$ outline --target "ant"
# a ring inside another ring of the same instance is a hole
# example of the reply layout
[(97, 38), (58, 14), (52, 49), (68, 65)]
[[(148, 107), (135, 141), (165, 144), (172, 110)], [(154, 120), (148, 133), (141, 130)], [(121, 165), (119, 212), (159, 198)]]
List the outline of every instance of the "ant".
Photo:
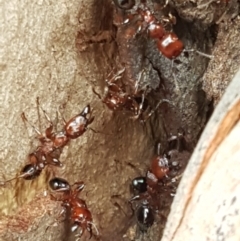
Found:
[[(158, 20), (150, 10), (149, 8), (145, 6), (145, 3), (141, 9), (141, 7), (137, 7), (136, 13), (134, 13), (128, 16), (128, 18), (124, 20), (124, 23), (128, 23), (135, 15), (140, 20), (136, 21), (138, 25), (136, 33), (133, 33), (133, 37), (137, 34), (141, 33), (146, 31), (148, 33), (149, 37), (156, 40), (158, 50), (166, 57), (170, 59), (174, 59), (179, 56), (182, 52), (184, 47), (182, 41), (178, 39), (177, 35), (172, 32), (167, 32), (164, 27), (163, 24), (158, 21)], [(133, 1), (132, 4), (128, 4), (128, 8), (125, 8), (121, 7), (121, 1), (114, 1), (117, 6), (126, 10), (130, 10), (135, 4)]]
[(41, 145), (36, 148), (36, 150), (28, 155), (29, 161), (30, 163), (24, 166), (19, 176), (8, 180), (4, 182), (4, 184), (13, 180), (20, 178), (27, 180), (32, 180), (39, 176), (44, 168), (48, 165), (52, 165), (62, 167), (63, 165), (59, 160), (59, 158), (63, 149), (68, 143), (71, 139), (75, 139), (84, 134), (84, 132), (88, 129), (94, 130), (87, 126), (92, 123), (94, 119), (91, 115), (92, 114), (91, 110), (90, 105), (87, 105), (80, 114), (76, 115), (67, 122), (64, 119), (64, 129), (58, 132), (53, 132), (53, 124), (52, 122), (44, 110), (42, 109), (44, 114), (50, 125), (45, 131), (45, 135), (43, 134), (34, 126), (28, 121), (24, 113), (23, 112), (21, 116), (23, 120), (33, 127), (34, 131), (38, 134), (38, 138), (41, 144)]
[[(184, 50), (184, 45), (182, 41), (178, 37), (175, 33), (171, 32), (165, 30), (165, 26), (155, 17), (153, 13), (143, 2), (142, 7), (138, 6), (135, 11), (135, 13), (129, 15), (123, 22), (123, 24), (129, 23), (130, 20), (136, 16), (138, 18), (136, 24), (138, 25), (136, 33), (132, 33), (132, 37), (140, 33), (147, 32), (148, 36), (156, 41), (157, 47), (161, 54), (167, 58), (173, 60), (177, 58), (182, 52), (191, 52), (195, 51), (195, 52), (208, 58), (212, 58), (212, 56), (193, 49), (188, 50)], [(135, 4), (134, 0), (128, 4), (124, 1), (118, 0), (120, 1), (114, 0), (115, 5), (119, 8), (126, 10), (132, 9)], [(176, 23), (176, 19), (169, 13), (169, 18), (164, 21)], [(163, 7), (166, 7), (166, 3)]]
[[(130, 189), (134, 195), (129, 201), (128, 201), (131, 207), (132, 211), (135, 216), (138, 226), (139, 227), (141, 231), (145, 232), (148, 228), (152, 226), (155, 220), (155, 212), (154, 208), (151, 204), (151, 198), (148, 193), (148, 186), (146, 177), (141, 176), (133, 179), (130, 186)], [(140, 201), (133, 209), (133, 202), (138, 200), (139, 201)]]
[(171, 104), (170, 100), (164, 99), (160, 100), (153, 110), (149, 111), (149, 106), (148, 101), (146, 98), (147, 87), (144, 91), (138, 89), (138, 87), (141, 77), (143, 71), (142, 71), (138, 80), (135, 85), (135, 90), (133, 94), (128, 94), (127, 92), (117, 81), (122, 78), (122, 74), (124, 73), (125, 69), (124, 67), (123, 69), (119, 71), (111, 78), (106, 78), (106, 83), (105, 92), (103, 98), (93, 87), (93, 91), (103, 103), (105, 103), (108, 108), (113, 111), (125, 111), (123, 110), (129, 111), (133, 113), (132, 119), (140, 119), (140, 122), (144, 123), (147, 119), (151, 117), (151, 116), (163, 102), (167, 102)]
[(123, 68), (123, 69), (117, 72), (112, 78), (108, 78), (106, 79), (106, 83), (105, 92), (103, 97), (101, 97), (101, 95), (97, 93), (95, 89), (93, 87), (93, 91), (103, 103), (105, 103), (107, 107), (111, 110), (116, 111), (120, 111), (125, 110), (133, 112), (136, 119), (142, 114), (144, 108), (147, 104), (146, 102), (144, 92), (141, 97), (136, 93), (132, 95), (129, 94), (121, 87), (119, 85), (116, 81), (122, 78), (122, 75), (125, 70), (125, 68)]
[(71, 231), (74, 232), (79, 229), (81, 229), (77, 235), (76, 236), (79, 240), (83, 234), (86, 229), (88, 231), (90, 235), (89, 240), (92, 236), (92, 226), (94, 227), (97, 233), (98, 237), (99, 233), (96, 227), (93, 222), (92, 215), (88, 208), (87, 207), (86, 202), (78, 197), (79, 194), (83, 189), (85, 185), (82, 181), (78, 182), (75, 182), (75, 183), (71, 185), (64, 179), (57, 177), (55, 177), (49, 181), (49, 185), (52, 190), (57, 193), (61, 193), (63, 195), (60, 197), (56, 197), (52, 195), (51, 194), (51, 199), (55, 201), (61, 201), (62, 205), (65, 209), (61, 212), (61, 215), (66, 214), (68, 208), (70, 212), (70, 219), (72, 223)]
[[(155, 213), (160, 210), (160, 204), (159, 202), (160, 198), (159, 194), (165, 189), (160, 189), (161, 185), (159, 185), (162, 181), (163, 187), (168, 186), (172, 183), (166, 182), (170, 168), (169, 160), (165, 154), (163, 155), (160, 154), (160, 144), (158, 144), (157, 153), (151, 160), (150, 167), (145, 176), (140, 176), (133, 179), (130, 185), (130, 189), (134, 196), (128, 200), (129, 203), (137, 221), (138, 226), (141, 231), (145, 232), (148, 228), (152, 226), (155, 221)], [(138, 201), (137, 206), (136, 204), (134, 209), (133, 204), (136, 201)]]

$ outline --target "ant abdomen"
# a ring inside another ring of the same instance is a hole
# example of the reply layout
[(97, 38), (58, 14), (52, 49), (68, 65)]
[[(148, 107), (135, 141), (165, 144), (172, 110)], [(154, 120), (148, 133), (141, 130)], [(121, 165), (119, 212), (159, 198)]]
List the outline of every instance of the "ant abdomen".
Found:
[(184, 48), (182, 41), (178, 39), (177, 35), (173, 33), (166, 33), (162, 38), (157, 40), (157, 46), (159, 51), (166, 57), (170, 59), (174, 59), (179, 56), (182, 52)]
[(142, 202), (138, 207), (136, 211), (136, 217), (138, 225), (141, 231), (145, 232), (148, 228), (152, 226), (155, 220), (155, 216), (153, 208), (150, 207), (147, 202)]

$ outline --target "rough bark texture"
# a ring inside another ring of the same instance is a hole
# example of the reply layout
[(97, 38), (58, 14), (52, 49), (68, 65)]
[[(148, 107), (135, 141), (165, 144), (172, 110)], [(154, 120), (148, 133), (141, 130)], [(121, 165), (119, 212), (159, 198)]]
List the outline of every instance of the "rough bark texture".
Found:
[[(60, 204), (49, 199), (48, 180), (53, 176), (60, 176), (72, 183), (76, 181), (85, 181), (86, 187), (81, 197), (85, 199), (93, 215), (93, 219), (101, 234), (100, 240), (129, 240), (137, 240), (138, 236), (134, 230), (136, 222), (122, 211), (129, 212), (126, 200), (130, 197), (129, 184), (131, 179), (140, 175), (144, 175), (153, 153), (156, 142), (160, 141), (166, 146), (168, 136), (177, 134), (179, 128), (183, 128), (190, 143), (187, 154), (179, 154), (184, 168), (208, 117), (210, 100), (215, 95), (214, 104), (219, 100), (226, 85), (215, 90), (208, 87), (213, 79), (207, 76), (204, 80), (205, 92), (201, 88), (201, 79), (206, 70), (209, 59), (194, 53), (182, 54), (173, 64), (173, 71), (171, 67), (171, 62), (159, 54), (153, 41), (149, 40), (145, 34), (130, 39), (129, 47), (124, 45), (127, 29), (130, 25), (116, 27), (113, 23), (115, 9), (110, 0), (72, 1), (29, 1), (21, 2), (13, 0), (9, 2), (2, 0), (0, 4), (0, 12), (2, 17), (0, 21), (0, 81), (1, 88), (0, 97), (1, 105), (0, 109), (2, 136), (0, 140), (0, 179), (5, 180), (16, 176), (27, 162), (27, 156), (39, 143), (35, 140), (36, 134), (29, 125), (25, 126), (20, 116), (23, 111), (32, 124), (44, 131), (48, 124), (41, 111), (37, 109), (35, 98), (39, 97), (41, 106), (57, 124), (58, 128), (62, 127), (61, 115), (58, 119), (55, 111), (59, 110), (67, 119), (77, 114), (89, 103), (93, 106), (95, 119), (91, 127), (103, 133), (95, 133), (89, 130), (81, 137), (70, 142), (59, 159), (65, 164), (63, 168), (46, 168), (40, 177), (33, 181), (18, 180), (0, 188), (0, 240), (76, 240), (69, 232), (68, 221), (54, 227), (55, 220), (61, 210)], [(124, 65), (128, 65), (124, 81), (130, 85), (131, 81), (135, 81), (143, 68), (145, 70), (143, 84), (147, 82), (153, 90), (149, 98), (153, 107), (161, 98), (170, 99), (171, 104), (163, 104), (162, 108), (143, 126), (122, 113), (113, 113), (103, 105), (92, 91), (92, 86), (103, 90), (104, 80), (110, 71)], [(224, 68), (226, 79), (230, 79), (239, 64), (239, 58), (233, 54), (239, 47), (235, 40), (236, 34), (239, 38), (239, 20), (230, 21), (232, 13), (224, 15), (227, 20), (219, 23), (219, 35), (217, 27), (209, 26), (219, 19), (214, 17), (207, 23), (196, 17), (193, 24), (179, 17), (174, 30), (183, 41), (186, 49), (196, 48), (201, 51), (210, 53), (217, 38), (215, 51), (222, 46), (222, 40), (229, 49), (228, 61), (235, 64), (230, 70)], [(164, 226), (159, 227), (157, 221), (145, 238), (154, 241), (160, 240)], [(175, 13), (172, 8), (176, 8), (180, 16), (192, 21), (183, 14), (176, 1), (170, 1), (171, 10)], [(222, 62), (225, 52), (210, 61)], [(168, 214), (171, 199), (163, 213)], [(160, 0), (155, 5), (149, 4), (154, 11)], [(225, 27), (229, 29), (228, 34), (224, 32)], [(180, 193), (177, 200), (184, 198)], [(184, 192), (184, 185), (180, 188)], [(204, 221), (205, 216), (200, 216)]]
[(178, 194), (175, 199), (172, 208), (162, 241), (176, 240), (239, 240), (240, 235), (238, 227), (240, 223), (239, 208), (240, 202), (239, 193), (239, 156), (240, 110), (240, 96), (239, 92), (240, 84), (240, 72), (238, 72), (221, 100), (203, 133), (187, 167), (178, 189)]

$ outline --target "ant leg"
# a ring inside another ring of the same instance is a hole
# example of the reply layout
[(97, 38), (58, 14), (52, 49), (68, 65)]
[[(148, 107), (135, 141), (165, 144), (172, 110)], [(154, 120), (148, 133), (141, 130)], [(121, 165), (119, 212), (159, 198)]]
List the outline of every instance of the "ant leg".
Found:
[(0, 181), (0, 186), (5, 186), (5, 184), (21, 177), (15, 177), (13, 178), (12, 178), (8, 180), (4, 181)]
[(45, 133), (47, 138), (51, 139), (52, 132), (53, 128), (53, 124), (51, 120), (44, 109), (41, 107), (38, 96), (37, 98), (37, 102), (38, 108), (40, 108), (44, 114), (45, 117), (50, 124), (50, 126), (46, 129)]
[(25, 113), (23, 112), (22, 111), (21, 117), (24, 122), (24, 123), (28, 123), (34, 130), (39, 136), (39, 139), (43, 137), (43, 135), (34, 125), (30, 123), (26, 117)]
[(92, 131), (97, 134), (111, 135), (113, 134), (111, 134), (102, 132), (95, 130), (92, 128), (90, 127), (85, 128), (88, 130), (88, 129)]
[(168, 6), (169, 2), (169, 0), (165, 0), (165, 4), (164, 4), (163, 8), (166, 8)]
[(93, 93), (97, 95), (100, 100), (102, 100), (102, 98), (100, 94), (96, 92), (95, 88), (93, 86), (92, 89)]
[(76, 186), (75, 190), (73, 190), (77, 193), (79, 193), (84, 189), (85, 185), (84, 182), (80, 181), (81, 182), (76, 182), (70, 186), (73, 186), (71, 187)]
[(138, 116), (140, 116), (141, 115), (143, 111), (143, 107), (145, 99), (146, 93), (148, 88), (146, 88), (143, 93), (142, 96), (142, 100), (140, 105), (139, 106), (139, 111)]
[(182, 177), (183, 174), (184, 173), (180, 174), (177, 176), (171, 179), (170, 182), (166, 183), (165, 186), (169, 186), (174, 184), (175, 183)]
[(152, 115), (158, 108), (162, 103), (168, 103), (172, 105), (173, 105), (173, 103), (167, 99), (161, 99), (156, 106), (148, 115), (144, 121), (145, 121), (152, 116)]
[[(111, 203), (119, 210), (127, 217), (128, 216), (127, 213), (126, 213), (118, 202), (113, 200), (114, 199), (118, 199), (123, 201), (123, 197), (122, 199), (121, 195), (111, 195)], [(125, 200), (124, 198), (124, 202), (125, 204)]]
[(115, 81), (122, 78), (122, 72), (123, 74), (125, 70), (125, 66), (124, 68), (120, 70), (109, 80), (108, 81), (106, 80), (107, 83), (112, 83), (113, 79)]
[(95, 228), (96, 232), (96, 236), (99, 236), (99, 232), (96, 226), (93, 222), (88, 222), (88, 224), (90, 227), (90, 228), (89, 230), (87, 226), (87, 229), (90, 233), (91, 237), (90, 235), (90, 239), (92, 236), (92, 226)]
[[(55, 217), (55, 221), (58, 225), (59, 224), (65, 221), (66, 219), (66, 208), (63, 208), (56, 218)], [(54, 201), (63, 201), (61, 200), (60, 200), (55, 197), (51, 194), (50, 195), (50, 199)], [(54, 222), (53, 224), (55, 224)]]
[(87, 225), (87, 229), (90, 235), (89, 239), (93, 238), (92, 237), (92, 223), (88, 222)]
[(214, 58), (214, 56), (212, 55), (207, 54), (202, 52), (195, 49), (184, 49), (183, 52), (195, 52), (200, 55), (210, 59)]
[(161, 145), (162, 144), (158, 143), (157, 148), (157, 155), (160, 156), (160, 153)]
[[(82, 226), (78, 234), (77, 234), (74, 236), (78, 238), (74, 241), (78, 241), (82, 240), (80, 239), (83, 234), (85, 230), (84, 228), (83, 230)], [(79, 227), (79, 225), (78, 224), (74, 224), (71, 229), (72, 232), (76, 231)]]
[(43, 112), (45, 117), (50, 124), (51, 125), (47, 128), (46, 129), (45, 133), (47, 138), (51, 139), (52, 135), (53, 127), (53, 123), (47, 114), (45, 110), (41, 107), (40, 107)]
[(135, 86), (135, 92), (134, 93), (136, 94), (138, 90), (139, 84), (142, 78), (143, 74), (145, 71), (145, 69), (143, 69), (140, 73), (138, 78), (137, 83), (136, 81), (134, 88)]
[(58, 107), (57, 113), (58, 117), (60, 115), (64, 125), (66, 125), (67, 122), (63, 115), (59, 110), (59, 109)]

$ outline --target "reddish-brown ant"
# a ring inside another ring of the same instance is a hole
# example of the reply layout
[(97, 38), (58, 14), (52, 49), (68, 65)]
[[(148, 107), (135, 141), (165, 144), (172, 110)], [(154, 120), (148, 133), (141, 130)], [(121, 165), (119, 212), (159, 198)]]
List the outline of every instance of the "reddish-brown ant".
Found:
[[(184, 50), (183, 42), (179, 39), (175, 33), (166, 31), (163, 23), (159, 22), (150, 9), (143, 3), (142, 6), (138, 6), (135, 11), (135, 13), (130, 14), (123, 22), (123, 24), (128, 23), (135, 17), (140, 19), (134, 22), (138, 25), (136, 33), (132, 33), (132, 38), (137, 34), (141, 33), (145, 31), (148, 33), (149, 37), (156, 40), (158, 50), (162, 53), (162, 55), (169, 59), (174, 59), (178, 57), (182, 52), (195, 52), (208, 58), (212, 58), (212, 56), (193, 49), (188, 50)], [(170, 13), (170, 18), (167, 22), (174, 22), (175, 24), (175, 19)], [(127, 10), (133, 8), (134, 3), (127, 8), (122, 9)], [(120, 7), (117, 1), (114, 1), (117, 7)], [(166, 6), (166, 5), (162, 7), (164, 8)], [(171, 21), (172, 18), (174, 21)]]
[(39, 135), (38, 138), (42, 145), (38, 147), (38, 150), (40, 150), (46, 155), (47, 155), (53, 151), (58, 148), (63, 148), (71, 139), (75, 139), (82, 135), (88, 129), (88, 125), (92, 123), (94, 119), (95, 118), (90, 115), (92, 114), (91, 110), (90, 105), (87, 105), (82, 111), (81, 113), (77, 115), (72, 118), (67, 122), (64, 121), (64, 129), (58, 132), (53, 132), (53, 124), (52, 122), (44, 110), (43, 111), (46, 118), (50, 124), (50, 126), (46, 129), (45, 134), (45, 135), (40, 132), (37, 128), (30, 124), (26, 117), (24, 113), (22, 115), (23, 120), (29, 123), (33, 128), (38, 135)]
[[(158, 144), (158, 150), (157, 155), (153, 157), (151, 161), (149, 170), (147, 172), (146, 176), (140, 176), (133, 179), (130, 186), (131, 190), (134, 195), (129, 201), (131, 205), (132, 210), (134, 211), (138, 226), (139, 226), (140, 230), (145, 231), (151, 226), (152, 226), (155, 220), (155, 212), (160, 209), (159, 198), (159, 190), (160, 190), (158, 185), (160, 181), (163, 181), (169, 171), (169, 163), (168, 158), (164, 155), (160, 155), (160, 144)], [(138, 200), (138, 204), (133, 209), (133, 203)]]
[[(150, 11), (144, 4), (143, 9), (140, 7), (138, 7), (135, 14), (130, 15), (129, 19), (136, 15), (137, 17), (141, 17), (139, 21), (137, 21), (138, 26), (136, 34), (146, 31), (148, 33), (149, 37), (156, 40), (158, 49), (164, 56), (170, 59), (174, 59), (179, 56), (182, 52), (184, 47), (182, 42), (178, 39), (177, 35), (171, 32), (167, 32), (164, 27), (162, 23), (160, 23), (151, 11)], [(128, 22), (130, 21), (125, 20), (124, 22)], [(115, 4), (118, 6), (119, 8), (119, 4)]]
[(153, 157), (153, 158), (151, 161), (150, 168), (148, 171), (146, 176), (147, 178), (148, 187), (153, 189), (153, 192), (156, 185), (157, 185), (159, 181), (166, 177), (168, 172), (169, 172), (169, 161), (166, 155), (161, 155), (160, 152), (160, 144), (159, 142), (158, 147), (157, 155)]
[(134, 94), (128, 94), (124, 88), (119, 81), (122, 77), (122, 75), (126, 68), (123, 69), (119, 71), (111, 78), (107, 78), (105, 92), (103, 98), (93, 87), (93, 91), (98, 97), (98, 98), (102, 100), (110, 110), (117, 111), (128, 111), (133, 113), (132, 119), (138, 119), (142, 122), (145, 122), (157, 109), (162, 103), (167, 102), (171, 104), (170, 100), (163, 99), (159, 101), (153, 110), (149, 111), (149, 105), (145, 95), (146, 95), (147, 88), (143, 91), (138, 89), (139, 82), (142, 74), (141, 72), (139, 79), (135, 85), (135, 90)]
[(41, 172), (45, 167), (47, 165), (52, 165), (61, 167), (63, 165), (59, 160), (62, 150), (67, 143), (72, 139), (75, 139), (84, 134), (85, 131), (89, 128), (88, 125), (92, 123), (95, 117), (91, 117), (91, 113), (90, 105), (87, 105), (82, 111), (81, 113), (72, 118), (67, 122), (65, 122), (64, 129), (58, 132), (53, 132), (53, 124), (52, 122), (44, 110), (43, 109), (44, 114), (50, 125), (45, 131), (45, 135), (43, 134), (34, 126), (28, 121), (24, 113), (22, 113), (22, 119), (26, 122), (30, 124), (38, 135), (38, 138), (41, 143), (41, 145), (37, 147), (35, 151), (29, 154), (28, 158), (30, 163), (25, 166), (22, 170), (20, 175), (14, 178), (8, 180), (2, 183), (10, 182), (15, 179), (22, 178), (26, 180), (30, 180), (34, 179), (39, 176)]
[(116, 81), (122, 78), (122, 75), (125, 70), (124, 67), (123, 69), (119, 71), (111, 78), (107, 78), (105, 92), (103, 97), (95, 91), (93, 87), (93, 92), (103, 101), (110, 110), (117, 111), (125, 111), (123, 110), (129, 111), (134, 113), (134, 117), (137, 118), (141, 115), (144, 108), (144, 104), (146, 104), (146, 101), (144, 97), (144, 93), (143, 93), (141, 98), (136, 92), (136, 95), (132, 95), (128, 94), (124, 88), (121, 88), (119, 83)]
[(66, 180), (61, 178), (55, 177), (49, 181), (50, 188), (54, 191), (58, 193), (62, 193), (60, 197), (56, 197), (52, 195), (51, 194), (51, 199), (56, 201), (60, 201), (62, 202), (62, 206), (65, 208), (61, 214), (62, 215), (66, 212), (66, 208), (69, 208), (70, 212), (70, 219), (72, 223), (71, 231), (74, 232), (78, 229), (80, 229), (79, 233), (75, 236), (80, 239), (86, 229), (90, 234), (90, 239), (92, 236), (92, 226), (94, 227), (97, 233), (98, 236), (100, 234), (99, 233), (96, 227), (93, 222), (92, 215), (87, 206), (84, 200), (83, 200), (78, 197), (79, 193), (83, 190), (84, 186), (84, 182), (77, 182), (72, 185), (69, 184)]

